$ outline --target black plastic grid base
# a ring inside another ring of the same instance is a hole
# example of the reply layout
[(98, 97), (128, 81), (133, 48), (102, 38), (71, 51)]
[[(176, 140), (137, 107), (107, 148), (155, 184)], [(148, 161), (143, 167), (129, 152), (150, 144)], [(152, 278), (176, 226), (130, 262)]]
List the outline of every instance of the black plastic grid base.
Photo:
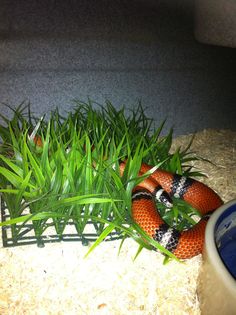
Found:
[[(34, 236), (34, 231), (33, 224), (29, 222), (22, 227), (20, 232), (15, 239), (12, 234), (12, 229), (11, 225), (2, 226), (2, 239), (3, 247), (11, 247), (27, 245), (37, 244), (38, 247), (44, 247), (46, 243), (67, 242), (82, 242), (83, 245), (86, 246), (91, 242), (97, 241), (98, 235), (95, 233), (83, 233), (82, 235), (78, 235), (78, 233), (69, 233), (60, 235), (60, 236), (55, 233), (43, 235), (39, 237)], [(10, 219), (10, 216), (3, 200), (1, 198), (1, 221), (4, 222)], [(121, 234), (117, 232), (112, 232), (104, 241), (112, 241), (117, 240), (122, 238)], [(71, 227), (71, 229), (75, 228), (73, 222), (67, 224), (67, 227)], [(88, 222), (88, 225), (94, 226), (92, 222)], [(15, 228), (20, 227), (16, 223)]]

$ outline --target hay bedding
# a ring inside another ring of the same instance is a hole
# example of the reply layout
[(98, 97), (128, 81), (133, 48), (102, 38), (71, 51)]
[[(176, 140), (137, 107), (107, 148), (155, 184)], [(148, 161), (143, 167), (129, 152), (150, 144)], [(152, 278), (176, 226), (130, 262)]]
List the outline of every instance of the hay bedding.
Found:
[[(182, 264), (173, 261), (163, 266), (163, 256), (154, 252), (143, 250), (135, 262), (132, 261), (137, 249), (137, 245), (132, 239), (126, 240), (119, 256), (117, 256), (120, 241), (102, 243), (87, 259), (83, 258), (88, 249), (79, 243), (67, 243), (47, 244), (45, 248), (41, 249), (34, 246), (25, 246), (14, 248), (0, 248), (0, 314), (82, 314), (90, 315), (105, 314), (113, 315), (120, 314), (130, 315), (185, 314), (200, 314), (196, 290), (196, 282), (201, 261), (201, 255), (193, 258)], [(203, 180), (220, 194), (225, 202), (236, 197), (236, 133), (229, 131), (204, 130), (196, 135), (191, 149), (203, 157), (212, 161), (215, 165), (199, 161), (194, 163), (199, 169), (203, 170), (209, 178)], [(173, 146), (187, 145), (191, 136), (180, 136), (174, 141)]]

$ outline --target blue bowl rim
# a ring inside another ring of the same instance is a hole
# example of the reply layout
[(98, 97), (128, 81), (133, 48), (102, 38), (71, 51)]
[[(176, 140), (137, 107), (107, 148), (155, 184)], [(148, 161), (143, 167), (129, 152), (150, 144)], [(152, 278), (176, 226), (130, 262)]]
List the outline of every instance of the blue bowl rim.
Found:
[(236, 205), (236, 199), (234, 199), (224, 204), (215, 211), (210, 218), (207, 224), (205, 234), (205, 251), (211, 263), (214, 267), (216, 272), (220, 275), (226, 286), (230, 288), (235, 294), (236, 297), (236, 281), (230, 273), (224, 264), (221, 258), (220, 257), (216, 244), (215, 239), (215, 230), (217, 227), (217, 222), (219, 226), (220, 217), (220, 219), (224, 217), (224, 215), (225, 211), (234, 205)]

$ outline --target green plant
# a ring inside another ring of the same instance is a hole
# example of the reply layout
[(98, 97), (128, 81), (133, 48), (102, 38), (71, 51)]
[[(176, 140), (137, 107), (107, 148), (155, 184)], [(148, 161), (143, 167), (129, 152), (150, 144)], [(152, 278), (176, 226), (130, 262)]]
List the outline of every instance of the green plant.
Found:
[[(109, 101), (103, 106), (91, 102), (85, 103), (76, 101), (74, 110), (65, 116), (61, 115), (58, 110), (51, 112), (49, 119), (34, 117), (31, 112), (29, 105), (22, 104), (16, 109), (12, 109), (14, 118), (10, 119), (0, 115), (4, 123), (0, 126), (0, 135), (2, 139), (0, 150), (0, 191), (8, 209), (10, 216), (9, 220), (1, 223), (1, 225), (11, 225), (13, 239), (18, 240), (22, 229), (28, 221), (32, 221), (35, 235), (39, 239), (48, 228), (53, 226), (58, 236), (62, 236), (66, 226), (69, 222), (74, 224), (78, 235), (83, 236), (85, 226), (91, 221), (96, 231), (97, 239), (90, 251), (96, 246), (114, 230), (120, 233), (124, 238), (132, 237), (141, 245), (138, 254), (142, 247), (151, 248), (155, 247), (170, 256), (175, 257), (149, 237), (133, 221), (131, 215), (131, 196), (132, 190), (141, 180), (138, 174), (142, 161), (180, 174), (200, 176), (201, 174), (192, 170), (188, 163), (196, 158), (189, 151), (190, 145), (183, 150), (179, 149), (173, 154), (169, 153), (172, 141), (172, 130), (165, 136), (161, 136), (164, 124), (163, 122), (158, 129), (153, 129), (153, 121), (146, 116), (140, 103), (135, 110), (126, 112), (124, 107), (117, 111)], [(192, 223), (191, 216), (197, 212), (188, 206), (184, 205), (185, 211), (181, 211), (184, 204), (178, 201), (172, 212), (167, 213), (160, 207), (163, 215), (168, 223), (182, 229)], [(122, 177), (119, 173), (119, 161), (126, 159), (126, 167)], [(42, 139), (42, 146), (37, 144), (31, 133)], [(99, 107), (96, 111), (93, 107)], [(144, 178), (149, 175), (145, 173)]]

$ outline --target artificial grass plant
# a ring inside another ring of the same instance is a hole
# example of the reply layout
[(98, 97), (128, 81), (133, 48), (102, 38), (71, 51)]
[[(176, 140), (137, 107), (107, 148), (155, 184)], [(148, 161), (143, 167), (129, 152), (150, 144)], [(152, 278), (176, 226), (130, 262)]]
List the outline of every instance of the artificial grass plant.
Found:
[[(78, 234), (83, 237), (85, 228), (88, 222), (92, 222), (96, 232), (96, 241), (90, 250), (96, 246), (113, 231), (117, 231), (123, 238), (132, 237), (140, 244), (140, 248), (145, 247), (150, 249), (154, 246), (169, 256), (175, 257), (149, 237), (138, 225), (133, 222), (131, 215), (131, 196), (132, 190), (147, 174), (140, 178), (138, 174), (141, 163), (144, 162), (154, 166), (153, 170), (158, 167), (187, 176), (197, 176), (202, 174), (193, 171), (189, 162), (197, 158), (189, 151), (190, 145), (183, 150), (179, 149), (171, 155), (170, 150), (172, 139), (172, 130), (165, 136), (161, 135), (164, 123), (155, 129), (154, 122), (145, 115), (143, 107), (139, 103), (134, 110), (126, 111), (124, 107), (118, 110), (109, 102), (102, 106), (89, 101), (85, 103), (76, 100), (74, 110), (63, 116), (56, 110), (50, 113), (50, 117), (35, 117), (31, 112), (29, 105), (22, 104), (12, 111), (14, 116), (10, 119), (1, 115), (3, 123), (0, 127), (0, 134), (2, 141), (0, 148), (0, 191), (10, 215), (10, 219), (1, 223), (2, 226), (10, 224), (13, 239), (17, 241), (21, 235), (21, 231), (27, 222), (32, 222), (35, 235), (38, 240), (49, 228), (54, 227), (57, 235), (62, 236), (66, 226), (69, 222), (73, 224)], [(178, 229), (189, 227), (193, 222), (191, 217), (196, 211), (180, 201), (176, 201), (173, 210), (165, 213), (165, 209), (160, 208), (166, 222)], [(125, 172), (121, 178), (119, 170), (119, 160), (127, 160)]]

